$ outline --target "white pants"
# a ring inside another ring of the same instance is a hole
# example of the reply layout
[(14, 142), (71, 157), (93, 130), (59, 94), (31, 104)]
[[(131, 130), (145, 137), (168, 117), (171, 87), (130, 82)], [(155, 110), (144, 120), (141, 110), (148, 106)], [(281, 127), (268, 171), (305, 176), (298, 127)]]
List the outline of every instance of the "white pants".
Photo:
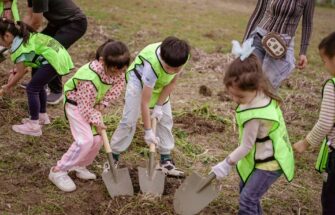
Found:
[[(126, 90), (125, 99), (125, 104), (122, 118), (119, 124), (112, 137), (111, 142), (111, 148), (114, 153), (120, 153), (126, 150), (130, 145), (132, 140), (135, 133), (137, 121), (139, 117), (141, 110), (140, 108), (141, 104), (142, 87), (141, 83), (132, 72), (128, 81)], [(174, 140), (172, 132), (173, 123), (171, 107), (170, 102), (163, 105), (163, 116), (161, 120), (157, 124), (156, 133), (160, 140), (157, 148), (160, 154), (170, 154), (170, 152), (174, 147)]]

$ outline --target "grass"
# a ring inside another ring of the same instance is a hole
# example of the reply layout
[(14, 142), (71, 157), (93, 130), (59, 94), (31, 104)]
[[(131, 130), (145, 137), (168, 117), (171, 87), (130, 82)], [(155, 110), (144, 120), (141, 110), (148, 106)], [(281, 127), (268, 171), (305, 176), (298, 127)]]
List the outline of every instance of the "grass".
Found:
[[(77, 68), (86, 63), (94, 54), (94, 50), (108, 37), (118, 39), (127, 43), (133, 55), (149, 43), (160, 41), (168, 35), (175, 35), (188, 40), (193, 48), (193, 56), (172, 97), (173, 112), (175, 124), (173, 129), (176, 145), (173, 155), (178, 167), (188, 172), (196, 171), (205, 175), (210, 171), (210, 167), (223, 159), (237, 146), (237, 133), (233, 116), (235, 105), (230, 101), (220, 101), (218, 95), (223, 89), (222, 82), (224, 65), (227, 60), (225, 55), (231, 48), (230, 41), (234, 39), (241, 40), (249, 17), (255, 5), (255, 1), (229, 0), (187, 0), (183, 1), (171, 0), (162, 1), (152, 0), (139, 1), (93, 0), (75, 0), (89, 17), (89, 30), (83, 38), (69, 49)], [(48, 108), (52, 118), (52, 124), (45, 127), (43, 137), (35, 138), (18, 135), (11, 131), (11, 126), (27, 116), (27, 105), (24, 91), (17, 88), (13, 94), (0, 101), (0, 214), (173, 214), (172, 204), (174, 191), (183, 180), (167, 178), (165, 193), (160, 199), (151, 201), (140, 195), (137, 180), (137, 166), (144, 166), (146, 161), (147, 147), (143, 140), (143, 129), (140, 121), (134, 139), (127, 153), (122, 154), (122, 164), (129, 168), (133, 180), (136, 196), (110, 199), (100, 176), (96, 181), (87, 182), (77, 179), (71, 174), (78, 188), (76, 192), (67, 194), (61, 192), (47, 180), (49, 169), (62, 155), (73, 141), (68, 125), (64, 117), (62, 105)], [(289, 131), (291, 142), (295, 142), (306, 135), (317, 118), (320, 87), (327, 76), (319, 59), (317, 47), (320, 40), (335, 29), (335, 14), (333, 8), (317, 7), (315, 11), (314, 27), (308, 54), (309, 66), (305, 71), (295, 71), (289, 81), (285, 82), (279, 91), (285, 102), (283, 110)], [(313, 170), (318, 149), (312, 148), (303, 156), (296, 158), (296, 179), (289, 185), (282, 177), (267, 193), (262, 202), (266, 214), (313, 214), (321, 214), (320, 197), (322, 177)], [(209, 205), (201, 214), (236, 214), (238, 209), (238, 175), (234, 172), (219, 184), (222, 188), (221, 196)], [(118, 104), (108, 110), (105, 120), (110, 137), (117, 126), (122, 112), (122, 98)], [(90, 168), (98, 175), (102, 172), (102, 168), (105, 157), (102, 150)], [(207, 97), (200, 95), (198, 90), (201, 85), (205, 85), (213, 91), (212, 96)], [(296, 36), (296, 54), (299, 50), (300, 26)], [(1, 71), (0, 84), (4, 84), (6, 80), (5, 72)], [(4, 71), (12, 67), (8, 61), (2, 64)]]

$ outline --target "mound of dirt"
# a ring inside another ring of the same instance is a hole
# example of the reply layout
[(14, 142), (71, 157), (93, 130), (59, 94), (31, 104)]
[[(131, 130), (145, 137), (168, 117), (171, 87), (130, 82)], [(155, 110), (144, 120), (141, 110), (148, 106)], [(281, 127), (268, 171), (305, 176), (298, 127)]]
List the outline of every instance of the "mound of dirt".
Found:
[(201, 85), (199, 89), (199, 94), (210, 97), (211, 95), (212, 97), (212, 90), (208, 87), (204, 85)]
[(175, 124), (180, 125), (177, 127), (180, 127), (190, 134), (196, 133), (197, 134), (208, 135), (209, 133), (216, 132), (223, 132), (225, 128), (225, 126), (223, 123), (213, 120), (202, 118), (204, 117), (197, 116), (191, 113), (188, 113), (181, 116), (177, 117), (174, 118), (174, 120)]

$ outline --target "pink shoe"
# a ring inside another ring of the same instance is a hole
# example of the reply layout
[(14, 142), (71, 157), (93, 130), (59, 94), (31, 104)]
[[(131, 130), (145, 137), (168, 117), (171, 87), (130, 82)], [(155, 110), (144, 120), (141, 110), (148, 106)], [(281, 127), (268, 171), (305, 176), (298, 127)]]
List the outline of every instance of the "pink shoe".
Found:
[(13, 125), (12, 128), (15, 132), (27, 135), (34, 136), (41, 136), (42, 134), (41, 126), (39, 125), (39, 121), (37, 120), (27, 120), (26, 122), (20, 125)]
[[(50, 119), (47, 113), (40, 113), (39, 116), (39, 124), (42, 125), (47, 125), (51, 123), (50, 120)], [(21, 120), (21, 124), (22, 122), (23, 124), (30, 120), (30, 118), (25, 118)]]

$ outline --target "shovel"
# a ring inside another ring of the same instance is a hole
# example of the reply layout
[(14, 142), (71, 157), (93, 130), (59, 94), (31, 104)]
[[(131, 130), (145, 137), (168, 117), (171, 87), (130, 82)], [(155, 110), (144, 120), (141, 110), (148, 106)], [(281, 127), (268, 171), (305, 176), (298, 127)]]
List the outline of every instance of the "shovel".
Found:
[(111, 147), (110, 147), (107, 135), (105, 130), (102, 130), (101, 135), (102, 135), (104, 147), (107, 155), (108, 163), (110, 165), (105, 165), (104, 168), (102, 175), (102, 178), (110, 196), (113, 197), (123, 195), (128, 195), (133, 196), (134, 194), (133, 188), (129, 172), (127, 168), (117, 169), (115, 168), (114, 164), (114, 160), (113, 160)]
[[(139, 167), (138, 166), (139, 182), (141, 191), (145, 194), (152, 194), (156, 196), (159, 196), (163, 194), (164, 188), (165, 179), (165, 175), (162, 171), (156, 170), (155, 161), (155, 155), (156, 153), (155, 144), (150, 144), (149, 156), (149, 160), (147, 168)], [(156, 128), (156, 119), (152, 119), (152, 128), (155, 134)]]
[(204, 208), (212, 201), (219, 196), (219, 191), (211, 183), (216, 177), (214, 173), (212, 173), (206, 177), (203, 177), (198, 174), (193, 172), (190, 176), (186, 178), (182, 185), (176, 190), (173, 203), (176, 213), (183, 215), (192, 215), (200, 212)]

